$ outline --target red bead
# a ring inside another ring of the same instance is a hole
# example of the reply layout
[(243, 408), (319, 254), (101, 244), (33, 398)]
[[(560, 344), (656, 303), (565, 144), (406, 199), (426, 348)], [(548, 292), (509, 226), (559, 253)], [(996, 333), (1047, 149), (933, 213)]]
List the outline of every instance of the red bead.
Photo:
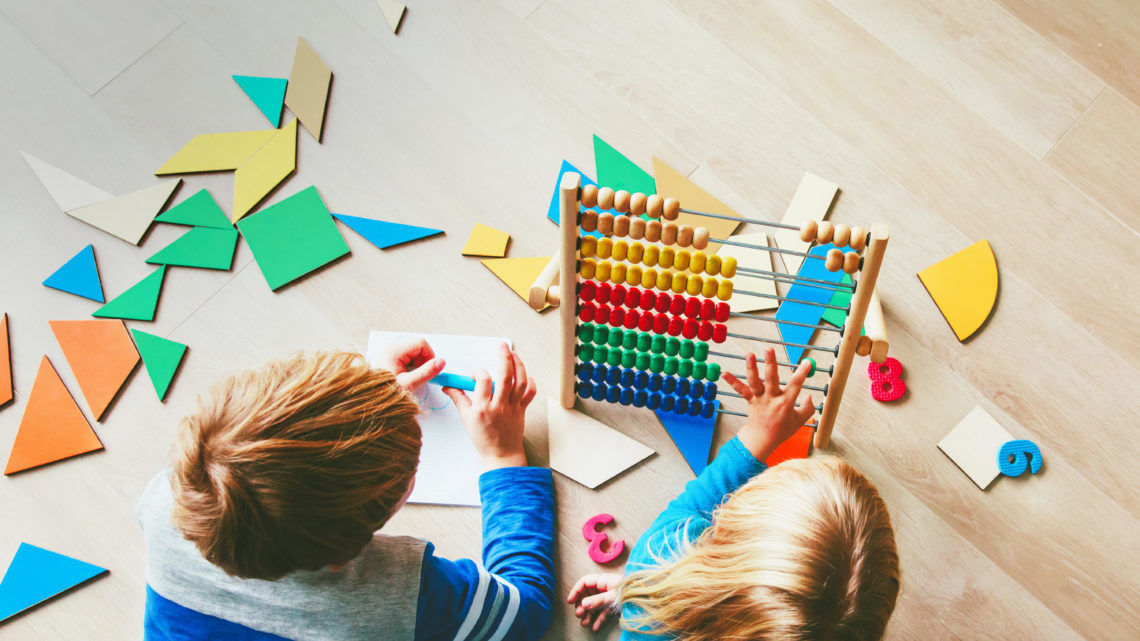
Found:
[(636, 310), (626, 310), (623, 325), (627, 329), (635, 329), (639, 323), (640, 313)]
[(719, 343), (725, 342), (727, 338), (727, 326), (723, 324), (719, 324), (714, 325), (712, 337), (714, 342)]
[(604, 324), (608, 322), (610, 313), (610, 308), (608, 305), (598, 303), (595, 315), (595, 322), (599, 324)]
[(698, 339), (702, 341), (708, 341), (712, 337), (713, 331), (712, 323), (708, 321), (700, 321), (697, 332)]
[(715, 313), (716, 305), (715, 301), (708, 299), (701, 300), (701, 309), (700, 318), (707, 320), (712, 319)]
[(715, 320), (722, 323), (728, 320), (731, 311), (729, 303), (725, 302), (721, 302), (716, 305)]
[(596, 305), (590, 301), (583, 303), (579, 312), (579, 319), (585, 323), (591, 322), (595, 319), (596, 309)]
[(672, 295), (669, 311), (675, 316), (681, 316), (685, 310), (685, 297), (679, 294)]
[(684, 322), (682, 318), (675, 316), (669, 318), (668, 331), (669, 335), (678, 336), (682, 334)]
[(617, 306), (623, 304), (625, 298), (626, 290), (624, 286), (620, 285), (615, 285), (612, 290), (609, 302), (613, 305)]
[(641, 300), (641, 294), (644, 293), (640, 289), (631, 287), (627, 290), (625, 304), (630, 309), (635, 309), (639, 307)]
[(596, 284), (592, 281), (586, 281), (582, 283), (579, 294), (580, 299), (584, 301), (593, 301), (596, 289)]
[(608, 283), (599, 283), (596, 288), (595, 299), (600, 305), (608, 302), (610, 298), (612, 286)]
[(663, 313), (655, 313), (653, 321), (653, 331), (658, 334), (666, 334), (669, 322), (669, 317)]
[(623, 323), (625, 314), (625, 310), (620, 307), (613, 307), (609, 313), (609, 324), (614, 327), (620, 327)]
[(662, 292), (656, 293), (656, 299), (654, 308), (657, 313), (664, 313), (669, 310), (671, 298), (669, 294)]
[(700, 315), (701, 301), (695, 297), (693, 298), (688, 298), (686, 302), (685, 311), (685, 316), (692, 318), (698, 318)]
[(656, 296), (654, 292), (649, 290), (642, 290), (640, 296), (640, 307), (642, 310), (649, 311), (653, 310), (656, 300)]
[(654, 315), (648, 311), (644, 311), (639, 315), (638, 329), (643, 332), (648, 332), (652, 330), (653, 326)]
[(698, 324), (697, 320), (691, 318), (683, 320), (682, 336), (688, 339), (692, 339), (697, 336)]

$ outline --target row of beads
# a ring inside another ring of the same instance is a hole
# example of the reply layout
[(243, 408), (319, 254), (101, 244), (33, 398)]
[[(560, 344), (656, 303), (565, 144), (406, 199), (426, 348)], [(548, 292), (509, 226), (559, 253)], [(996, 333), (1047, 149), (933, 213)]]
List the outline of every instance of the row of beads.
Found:
[(648, 267), (672, 268), (697, 273), (703, 272), (711, 276), (722, 276), (730, 279), (736, 274), (737, 262), (736, 258), (730, 256), (724, 257), (699, 251), (675, 250), (671, 247), (660, 248), (654, 245), (647, 246), (637, 242), (615, 241), (604, 237), (600, 239), (588, 236), (581, 239), (580, 253), (582, 258), (594, 257), (642, 264)]
[(716, 402), (691, 399), (685, 396), (669, 395), (658, 392), (651, 392), (588, 382), (579, 382), (576, 386), (578, 396), (584, 399), (591, 398), (595, 400), (637, 407), (645, 407), (652, 410), (671, 411), (677, 414), (695, 417), (699, 415), (705, 418), (712, 418), (716, 411)]
[(717, 303), (712, 300), (640, 289), (590, 281), (586, 281), (581, 284), (579, 291), (579, 298), (584, 301), (595, 301), (599, 303), (608, 303), (615, 306), (624, 305), (630, 309), (639, 308), (645, 311), (653, 311), (704, 320), (727, 321), (731, 313), (730, 306), (724, 302)]
[(581, 229), (587, 232), (597, 232), (606, 236), (624, 237), (628, 236), (635, 240), (645, 239), (650, 242), (661, 242), (666, 245), (691, 246), (699, 250), (706, 249), (710, 240), (710, 234), (707, 228), (682, 225), (670, 222), (662, 223), (656, 220), (647, 221), (641, 218), (632, 218), (604, 213), (600, 214), (592, 211), (581, 212), (579, 223)]
[(648, 333), (587, 323), (579, 326), (578, 337), (583, 343), (593, 343), (597, 345), (607, 345), (644, 353), (663, 354), (668, 357), (679, 356), (685, 359), (693, 359), (698, 362), (708, 361), (709, 345), (705, 342), (696, 342), (690, 339), (679, 339), (673, 336), (655, 335)]
[(672, 376), (633, 370), (628, 368), (610, 367), (601, 364), (581, 363), (576, 368), (578, 380), (584, 382), (603, 383), (614, 386), (687, 397), (696, 400), (702, 399), (710, 401), (717, 399), (717, 384), (711, 380), (706, 383), (699, 380), (691, 380), (686, 377), (677, 378)]
[(623, 214), (627, 213), (638, 217), (645, 213), (652, 219), (663, 218), (674, 221), (680, 214), (680, 202), (674, 198), (665, 198), (659, 195), (648, 195), (638, 192), (632, 194), (625, 190), (614, 190), (608, 187), (599, 187), (595, 185), (587, 185), (580, 188), (579, 199), (580, 203), (586, 208), (598, 207), (604, 210), (614, 210)]
[(829, 271), (835, 272), (841, 269), (846, 273), (850, 274), (859, 270), (861, 263), (861, 257), (856, 251), (850, 251), (845, 253), (837, 248), (833, 248), (827, 251), (825, 259), (825, 268)]
[(579, 319), (584, 323), (592, 322), (630, 329), (636, 328), (642, 331), (652, 331), (658, 334), (666, 334), (704, 341), (712, 340), (717, 343), (723, 343), (727, 338), (727, 325), (689, 318), (685, 319), (675, 316), (671, 317), (664, 313), (655, 313), (617, 307), (591, 302), (582, 302), (579, 311)]
[(624, 263), (613, 264), (588, 258), (579, 261), (579, 275), (586, 279), (595, 279), (599, 281), (609, 281), (615, 284), (641, 285), (646, 288), (655, 288), (661, 291), (672, 291), (679, 294), (686, 292), (692, 296), (701, 295), (707, 298), (715, 297), (725, 301), (731, 298), (733, 291), (733, 281), (726, 279), (719, 280), (714, 277), (703, 278), (698, 275), (664, 270), (660, 272), (653, 268), (642, 269), (638, 264), (627, 267)]
[(671, 376), (676, 375), (687, 378), (706, 379), (711, 382), (720, 379), (721, 367), (716, 363), (695, 361), (688, 359), (623, 349), (619, 347), (611, 347), (583, 343), (576, 346), (576, 354), (581, 363), (607, 364), (613, 367), (621, 367)]
[(851, 227), (845, 224), (834, 224), (828, 221), (805, 220), (800, 227), (800, 239), (804, 242), (815, 242), (821, 245), (831, 243), (839, 247), (850, 246), (853, 250), (860, 251), (866, 246), (868, 238), (868, 231), (859, 226)]

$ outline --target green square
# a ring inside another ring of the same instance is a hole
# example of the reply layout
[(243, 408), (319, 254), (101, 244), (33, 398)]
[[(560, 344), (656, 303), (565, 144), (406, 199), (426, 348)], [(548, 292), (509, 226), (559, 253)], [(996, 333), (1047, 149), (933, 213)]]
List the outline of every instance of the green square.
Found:
[(237, 226), (249, 245), (256, 261), (270, 288), (274, 290), (301, 277), (346, 254), (350, 251), (315, 187), (310, 187), (260, 212), (239, 220)]

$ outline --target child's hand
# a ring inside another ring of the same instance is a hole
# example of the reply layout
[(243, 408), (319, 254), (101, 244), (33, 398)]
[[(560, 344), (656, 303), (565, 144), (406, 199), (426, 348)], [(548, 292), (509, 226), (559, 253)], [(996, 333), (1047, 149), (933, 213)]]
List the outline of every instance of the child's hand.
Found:
[(583, 627), (590, 627), (594, 632), (598, 631), (613, 612), (612, 608), (616, 601), (617, 595), (615, 590), (623, 578), (622, 574), (590, 574), (579, 579), (572, 589), (567, 599), (567, 603), (576, 603), (575, 614), (579, 619)]
[(724, 380), (749, 403), (748, 422), (737, 434), (741, 441), (757, 460), (765, 461), (777, 447), (794, 434), (813, 415), (814, 407), (810, 394), (799, 407), (795, 407), (797, 398), (811, 366), (805, 361), (800, 364), (790, 378), (786, 389), (781, 391), (774, 349), (768, 348), (765, 354), (766, 372), (764, 381), (760, 380), (755, 354), (749, 353), (746, 358), (747, 385), (729, 373), (723, 374)]
[(379, 367), (394, 372), (398, 384), (411, 392), (415, 392), (430, 380), (443, 371), (445, 364), (444, 359), (436, 358), (434, 351), (424, 339), (408, 339), (388, 345), (377, 359)]
[(527, 465), (523, 444), (526, 409), (536, 394), (536, 383), (527, 374), (521, 359), (504, 344), (501, 349), (503, 362), (498, 379), (493, 388), (488, 372), (480, 371), (475, 374), (475, 389), (470, 398), (461, 390), (446, 387), (442, 390), (454, 401), (473, 442), (483, 461), (485, 469)]

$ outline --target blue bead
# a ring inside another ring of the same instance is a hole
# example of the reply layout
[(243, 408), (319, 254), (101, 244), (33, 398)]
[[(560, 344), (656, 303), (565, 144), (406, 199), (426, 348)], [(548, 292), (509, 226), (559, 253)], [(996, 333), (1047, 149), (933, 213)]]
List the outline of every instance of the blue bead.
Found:
[(665, 394), (673, 394), (676, 389), (677, 382), (676, 378), (670, 376), (663, 379), (662, 392)]
[(605, 396), (606, 401), (612, 403), (619, 403), (621, 388), (616, 386), (611, 386), (606, 389)]
[(678, 414), (683, 414), (687, 411), (689, 404), (687, 398), (682, 396), (676, 396), (673, 411)]
[(652, 410), (656, 410), (661, 405), (662, 401), (662, 394), (654, 392), (649, 394), (646, 403), (646, 407)]
[(581, 363), (578, 367), (577, 376), (579, 380), (584, 382), (589, 380), (593, 372), (593, 366), (589, 363)]
[(674, 409), (676, 398), (671, 395), (662, 395), (660, 406), (661, 411), (670, 411)]
[(687, 412), (688, 415), (694, 417), (701, 413), (703, 405), (700, 401), (696, 400), (690, 403)]
[(629, 388), (621, 389), (620, 396), (620, 403), (627, 406), (632, 404), (634, 396), (634, 391)]
[(662, 374), (654, 373), (649, 376), (647, 387), (650, 391), (657, 392), (662, 390), (663, 379)]
[(694, 381), (690, 383), (690, 388), (688, 393), (689, 397), (695, 400), (701, 398), (704, 392), (704, 384), (700, 381)]
[(635, 391), (633, 399), (633, 405), (638, 408), (645, 407), (647, 403), (648, 395), (646, 391), (642, 389), (639, 389)]
[(605, 365), (598, 365), (594, 366), (591, 378), (596, 383), (604, 383), (608, 369)]
[(649, 373), (642, 371), (640, 371), (636, 374), (634, 386), (638, 389), (646, 389), (649, 379)]
[(621, 378), (621, 369), (617, 367), (609, 367), (606, 376), (606, 383), (611, 386), (615, 386), (619, 385)]
[(633, 387), (636, 376), (636, 372), (631, 369), (623, 369), (621, 372), (621, 386), (628, 388)]
[(684, 396), (688, 394), (690, 387), (690, 383), (689, 379), (679, 379), (677, 383), (675, 393), (679, 396)]
[(701, 416), (707, 419), (713, 417), (715, 409), (715, 403), (710, 401), (703, 404), (701, 411)]
[(717, 384), (713, 382), (710, 382), (705, 385), (704, 400), (711, 402), (715, 400), (717, 393)]
[(579, 397), (585, 399), (590, 398), (593, 391), (593, 387), (592, 384), (586, 381), (584, 381), (578, 384), (577, 393)]
[(606, 386), (603, 384), (599, 384), (594, 386), (592, 394), (592, 398), (596, 401), (600, 401), (605, 400), (606, 394)]

